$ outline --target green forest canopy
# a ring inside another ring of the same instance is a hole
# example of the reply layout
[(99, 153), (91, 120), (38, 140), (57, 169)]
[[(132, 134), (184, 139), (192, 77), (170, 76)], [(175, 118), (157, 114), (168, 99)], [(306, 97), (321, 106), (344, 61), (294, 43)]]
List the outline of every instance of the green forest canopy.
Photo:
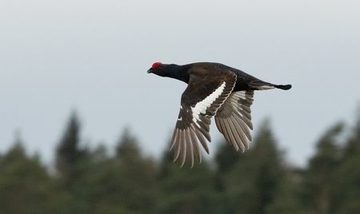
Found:
[(166, 150), (160, 161), (144, 155), (141, 150), (136, 135), (125, 129), (115, 148), (115, 155), (109, 155), (104, 145), (100, 145), (95, 149), (89, 149), (81, 143), (81, 124), (75, 113), (72, 114), (56, 149), (55, 166), (46, 166), (42, 163), (39, 155), (28, 155), (22, 139), (16, 138), (12, 148), (0, 155), (0, 213), (87, 213), (230, 213), (275, 213), (311, 213), (360, 213), (360, 112), (359, 110), (355, 123), (349, 127), (342, 123), (334, 123), (323, 133), (316, 143), (316, 152), (308, 161), (308, 165), (302, 169), (286, 162), (285, 154), (279, 147), (269, 120), (265, 120), (260, 127), (249, 151), (239, 154), (225, 142), (220, 142), (214, 160), (206, 160), (201, 164), (196, 164), (192, 169), (186, 165), (181, 169), (177, 163), (172, 163), (172, 154)]

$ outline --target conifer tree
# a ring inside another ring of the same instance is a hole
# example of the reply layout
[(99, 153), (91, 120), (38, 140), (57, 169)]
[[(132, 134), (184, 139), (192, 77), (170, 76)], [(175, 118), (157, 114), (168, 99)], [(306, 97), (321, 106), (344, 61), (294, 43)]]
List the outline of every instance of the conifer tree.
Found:
[(360, 104), (355, 115), (355, 123), (351, 132), (350, 136), (345, 145), (344, 154), (344, 160), (353, 156), (359, 156), (360, 154)]
[(82, 167), (82, 161), (84, 160), (86, 153), (85, 149), (81, 148), (80, 143), (80, 130), (81, 126), (76, 113), (73, 111), (69, 120), (64, 133), (56, 150), (56, 168), (59, 178), (63, 183), (66, 187), (71, 189), (76, 181), (81, 175)]
[(117, 177), (117, 183), (114, 187), (117, 191), (117, 196), (126, 209), (130, 212), (152, 213), (154, 208), (155, 199), (153, 195), (156, 187), (156, 178), (157, 170), (154, 161), (148, 157), (144, 157), (139, 146), (139, 142), (135, 136), (131, 133), (129, 128), (125, 128), (121, 136), (116, 148), (115, 166), (114, 170), (116, 170), (115, 176)]
[(340, 163), (335, 173), (334, 178), (334, 184), (331, 189), (332, 189), (334, 197), (332, 204), (334, 208), (334, 212), (339, 214), (343, 213), (347, 213), (351, 214), (360, 213), (360, 170), (358, 170), (360, 165), (360, 107), (359, 105), (357, 112), (354, 125), (351, 131), (348, 139), (346, 140), (343, 155)]
[(158, 198), (158, 213), (222, 213), (221, 209), (223, 205), (217, 203), (218, 197), (215, 186), (214, 173), (210, 168), (208, 161), (204, 158), (201, 164), (196, 163), (191, 169), (188, 164), (181, 167), (179, 162), (173, 162), (173, 151), (169, 151), (166, 149), (163, 154), (159, 178), (160, 186), (160, 194)]
[(51, 179), (48, 175), (46, 169), (42, 166), (38, 157), (30, 157), (27, 155), (20, 138), (17, 138), (12, 148), (6, 153), (2, 157), (0, 161), (0, 213), (19, 213), (23, 214), (32, 213), (51, 213), (52, 209), (52, 205), (54, 202), (54, 194), (52, 190)]
[(283, 161), (282, 152), (278, 150), (277, 143), (271, 130), (269, 120), (265, 120), (261, 126), (254, 140), (252, 149), (244, 153), (241, 159), (226, 176), (225, 185), (227, 197), (230, 203), (228, 213), (248, 213), (261, 214), (266, 213), (267, 207), (273, 202), (277, 192), (279, 189), (279, 184), (283, 175)]
[[(232, 170), (232, 169), (241, 159), (243, 157), (242, 152), (235, 151), (234, 147), (224, 140), (221, 141), (215, 155), (215, 162), (217, 167), (216, 170), (217, 174), (217, 178), (221, 180), (218, 181), (221, 182), (222, 175), (223, 175)], [(222, 186), (221, 184), (218, 185)]]
[(309, 160), (309, 164), (305, 179), (307, 180), (307, 184), (309, 193), (309, 200), (310, 206), (314, 207), (314, 211), (320, 214), (324, 213), (324, 214), (332, 212), (333, 208), (332, 205), (333, 201), (333, 197), (331, 189), (334, 183), (334, 173), (338, 166), (341, 156), (341, 150), (338, 142), (338, 137), (342, 132), (344, 125), (343, 123), (337, 123), (331, 127), (323, 135), (318, 141), (316, 147), (316, 152), (314, 156)]

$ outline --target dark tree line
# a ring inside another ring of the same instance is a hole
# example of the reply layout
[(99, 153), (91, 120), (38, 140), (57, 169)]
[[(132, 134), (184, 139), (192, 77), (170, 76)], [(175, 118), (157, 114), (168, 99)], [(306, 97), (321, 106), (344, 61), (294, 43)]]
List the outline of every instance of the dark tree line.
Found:
[(265, 120), (258, 130), (250, 150), (242, 154), (235, 152), (227, 142), (220, 142), (214, 160), (204, 160), (202, 164), (197, 164), (192, 169), (187, 166), (180, 168), (178, 164), (172, 162), (172, 154), (166, 150), (159, 161), (144, 155), (140, 149), (138, 140), (128, 129), (124, 130), (116, 146), (114, 155), (110, 155), (104, 146), (100, 145), (95, 149), (89, 149), (81, 140), (81, 124), (76, 115), (72, 114), (56, 149), (56, 160), (54, 166), (45, 166), (40, 160), (39, 155), (27, 155), (21, 139), (17, 138), (11, 149), (0, 155), (0, 213), (46, 213), (63, 214), (74, 213), (78, 214), (153, 213), (209, 213), (280, 214), (284, 213), (305, 214), (360, 214), (360, 111), (354, 124), (350, 128), (342, 123), (336, 123), (323, 133), (316, 143), (316, 152), (308, 161), (308, 166), (301, 168), (288, 164), (284, 152), (279, 148), (269, 120)]

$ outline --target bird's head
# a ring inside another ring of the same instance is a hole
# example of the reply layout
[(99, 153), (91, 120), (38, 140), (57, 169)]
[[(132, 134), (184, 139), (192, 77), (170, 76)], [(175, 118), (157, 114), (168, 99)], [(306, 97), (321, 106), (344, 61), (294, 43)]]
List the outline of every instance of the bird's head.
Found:
[(185, 71), (189, 68), (187, 67), (181, 66), (174, 64), (163, 64), (160, 62), (154, 62), (151, 67), (147, 72), (148, 73), (153, 73), (159, 76), (164, 77), (168, 77), (180, 80), (181, 81), (183, 81), (187, 83), (189, 82), (189, 74)]
[(151, 67), (147, 72), (148, 73), (153, 73), (160, 76), (166, 76), (166, 72), (165, 68), (166, 66), (160, 62), (154, 62)]

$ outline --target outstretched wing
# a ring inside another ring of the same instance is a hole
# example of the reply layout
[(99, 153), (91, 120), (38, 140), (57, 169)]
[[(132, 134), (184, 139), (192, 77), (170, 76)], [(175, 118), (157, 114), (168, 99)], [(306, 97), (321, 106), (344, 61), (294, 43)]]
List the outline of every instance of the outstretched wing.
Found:
[(201, 162), (202, 159), (198, 141), (208, 154), (209, 152), (207, 141), (211, 141), (209, 130), (210, 121), (211, 117), (215, 115), (220, 106), (224, 103), (234, 88), (236, 81), (236, 75), (230, 72), (223, 72), (222, 75), (202, 75), (195, 73), (191, 74), (188, 85), (181, 98), (181, 103), (179, 115), (177, 121), (171, 142), (170, 150), (174, 148), (174, 162), (179, 158), (181, 159), (181, 166), (183, 166), (187, 158), (191, 160), (191, 166), (193, 166), (195, 157)]
[(231, 94), (225, 102), (220, 108), (216, 114), (215, 119), (216, 124), (218, 129), (224, 136), (227, 141), (234, 146), (237, 152), (240, 148), (244, 152), (249, 147), (249, 143), (252, 139), (250, 131), (253, 128), (251, 120), (251, 111), (250, 107), (253, 102), (253, 97), (254, 91), (238, 91)]

